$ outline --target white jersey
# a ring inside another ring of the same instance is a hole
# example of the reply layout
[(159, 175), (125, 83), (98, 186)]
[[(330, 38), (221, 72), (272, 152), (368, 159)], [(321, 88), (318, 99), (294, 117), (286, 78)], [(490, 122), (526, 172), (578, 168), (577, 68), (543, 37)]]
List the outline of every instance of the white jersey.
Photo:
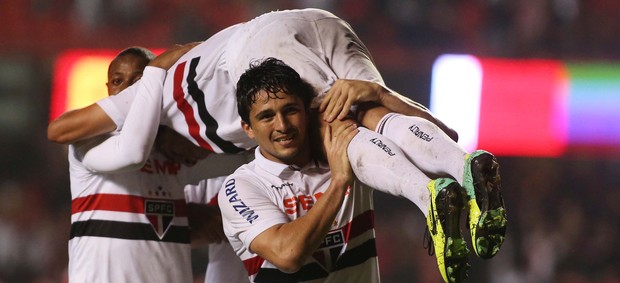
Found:
[(182, 188), (184, 184), (180, 177), (185, 174), (186, 168), (178, 163), (170, 161), (156, 153), (152, 154), (143, 168), (139, 171), (107, 174), (95, 172), (85, 167), (80, 161), (80, 149), (70, 144), (69, 156), (72, 203), (71, 230), (69, 245), (69, 282), (192, 282), (189, 234), (186, 205)]
[[(322, 95), (338, 79), (354, 79), (371, 81), (383, 84), (383, 80), (373, 63), (369, 52), (348, 24), (331, 13), (316, 9), (305, 9), (270, 12), (245, 23), (235, 25), (221, 31), (183, 55), (168, 71), (164, 85), (162, 116), (162, 124), (168, 125), (198, 145), (218, 153), (235, 153), (252, 148), (256, 145), (242, 130), (236, 104), (235, 90), (238, 79), (254, 60), (275, 57), (292, 67), (307, 81), (313, 86), (318, 95)], [(135, 93), (104, 99), (100, 104), (114, 104), (116, 109), (104, 109), (121, 129)], [(126, 92), (134, 92), (137, 88), (128, 88)]]
[(317, 251), (308, 259), (300, 270), (293, 274), (281, 272), (272, 264), (251, 251), (249, 247), (254, 238), (274, 225), (291, 222), (306, 214), (329, 186), (331, 178), (329, 167), (312, 163), (301, 169), (268, 160), (256, 149), (254, 161), (241, 167), (226, 179), (225, 186), (221, 189), (218, 200), (224, 221), (224, 230), (233, 248), (243, 261), (251, 281), (256, 282), (379, 282), (379, 274), (375, 243), (374, 216), (372, 201), (372, 189), (363, 186), (357, 181), (352, 185), (332, 226)]
[[(190, 243), (185, 196), (183, 188), (187, 184), (196, 184), (202, 179), (230, 174), (239, 166), (247, 161), (246, 154), (237, 154), (233, 156), (222, 154), (213, 154), (190, 167), (175, 162), (156, 152), (151, 153), (143, 167), (138, 170), (122, 172), (114, 172), (115, 167), (104, 164), (105, 147), (100, 146), (120, 135), (113, 135), (106, 137), (99, 137), (69, 146), (69, 159), (72, 202), (71, 233), (69, 243), (69, 278), (71, 282), (192, 282), (190, 255)], [(102, 168), (107, 168), (112, 171), (96, 171), (91, 167), (86, 167), (87, 163)]]
[[(208, 245), (208, 263), (204, 283), (211, 283), (224, 282), (229, 283), (248, 283), (248, 278), (244, 266), (240, 259), (235, 253), (231, 246), (228, 242), (222, 242), (220, 243), (213, 243)], [(199, 186), (186, 186), (185, 190), (185, 194), (187, 202), (213, 205), (217, 206), (217, 195), (224, 182), (225, 177), (218, 177), (205, 180), (200, 182)]]

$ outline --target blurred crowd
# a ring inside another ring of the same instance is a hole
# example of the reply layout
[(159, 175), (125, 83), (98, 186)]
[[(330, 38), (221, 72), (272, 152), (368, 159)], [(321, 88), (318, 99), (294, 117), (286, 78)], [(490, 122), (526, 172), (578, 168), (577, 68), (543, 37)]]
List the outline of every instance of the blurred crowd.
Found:
[[(612, 61), (620, 59), (620, 1), (614, 0), (326, 0), (274, 0), (262, 1), (240, 0), (202, 0), (192, 1), (170, 0), (1, 0), (0, 16), (0, 283), (64, 282), (70, 214), (70, 197), (66, 153), (63, 147), (47, 142), (46, 135), (53, 63), (56, 55), (68, 48), (122, 48), (133, 45), (164, 48), (180, 43), (203, 40), (227, 26), (250, 19), (264, 12), (294, 8), (313, 7), (326, 9), (348, 21), (367, 45), (388, 86), (428, 106), (432, 63), (438, 55), (446, 53), (465, 53), (488, 57), (531, 58), (552, 58), (571, 61)], [(620, 159), (612, 157), (571, 155), (557, 158), (500, 157), (505, 197), (510, 222), (506, 243), (498, 256), (491, 260), (472, 260), (471, 282), (592, 282), (603, 283), (620, 282), (620, 205)], [(423, 246), (424, 223), (420, 212), (391, 197), (377, 193), (376, 198), (376, 222), (381, 274), (384, 282), (440, 282), (434, 257), (427, 256)], [(197, 254), (196, 272), (197, 282), (204, 271), (204, 258)]]

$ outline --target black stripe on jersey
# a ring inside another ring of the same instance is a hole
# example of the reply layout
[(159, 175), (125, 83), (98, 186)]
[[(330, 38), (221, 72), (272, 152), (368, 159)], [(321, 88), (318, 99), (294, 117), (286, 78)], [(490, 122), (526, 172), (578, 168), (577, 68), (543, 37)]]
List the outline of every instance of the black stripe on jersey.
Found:
[(329, 273), (319, 265), (316, 263), (312, 263), (304, 266), (298, 271), (294, 273), (285, 273), (277, 269), (269, 268), (261, 268), (258, 273), (253, 282), (262, 283), (262, 282), (269, 283), (288, 283), (313, 280), (327, 277)]
[[(255, 282), (276, 282), (280, 283), (289, 282), (294, 282), (314, 280), (327, 277), (330, 274), (317, 263), (311, 263), (304, 266), (298, 271), (294, 273), (285, 273), (277, 269), (269, 268), (261, 268), (255, 278)], [(334, 271), (336, 271), (361, 264), (373, 257), (377, 257), (376, 250), (375, 239), (370, 239), (354, 248), (345, 252), (337, 261)]]
[(226, 153), (236, 153), (244, 151), (244, 150), (235, 146), (234, 144), (219, 137), (216, 132), (219, 126), (217, 122), (214, 118), (208, 111), (205, 104), (204, 94), (195, 81), (197, 66), (200, 60), (200, 56), (191, 60), (187, 78), (188, 88), (188, 92), (197, 104), (199, 116), (206, 126), (205, 132), (206, 136)]
[(338, 270), (353, 266), (360, 264), (364, 262), (370, 258), (377, 256), (376, 251), (375, 239), (370, 239), (365, 242), (354, 248), (344, 253), (338, 260), (335, 269)]
[(71, 223), (70, 239), (75, 237), (88, 236), (133, 240), (144, 240), (188, 244), (190, 243), (190, 234), (188, 226), (170, 226), (162, 239), (159, 238), (151, 225), (146, 223), (137, 223), (113, 221), (101, 220), (89, 220)]

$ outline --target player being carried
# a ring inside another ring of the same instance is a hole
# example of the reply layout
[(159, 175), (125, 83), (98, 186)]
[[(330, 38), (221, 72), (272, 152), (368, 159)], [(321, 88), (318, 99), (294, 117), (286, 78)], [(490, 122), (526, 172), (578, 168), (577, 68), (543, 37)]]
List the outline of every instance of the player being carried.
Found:
[[(414, 179), (412, 171), (417, 170), (433, 176), (449, 176), (464, 188), (461, 193), (465, 196), (473, 247), (476, 255), (485, 258), (494, 257), (503, 242), (506, 226), (506, 216), (501, 194), (497, 159), (485, 151), (467, 152), (455, 142), (457, 135), (437, 119), (425, 108), (386, 87), (366, 48), (347, 23), (328, 12), (316, 9), (269, 12), (248, 22), (232, 26), (216, 34), (184, 55), (169, 71), (164, 84), (164, 95), (157, 114), (162, 116), (161, 121), (202, 147), (217, 153), (234, 153), (250, 149), (257, 144), (247, 137), (240, 126), (241, 120), (236, 111), (235, 84), (252, 60), (273, 57), (280, 59), (297, 71), (319, 96), (314, 101), (312, 107), (325, 111), (323, 122), (329, 123), (346, 118), (351, 109), (357, 121), (371, 131), (362, 128), (349, 145), (349, 158), (357, 178), (365, 184), (411, 200), (426, 214), (429, 206), (444, 189), (453, 186), (447, 182), (435, 183), (436, 193), (429, 195), (424, 178)], [(467, 257), (453, 258), (457, 252), (466, 248), (459, 230), (449, 236), (437, 226), (455, 222), (455, 214), (439, 212), (435, 217), (428, 217), (440, 271), (448, 282), (460, 279), (451, 275), (460, 265), (467, 266)], [(98, 117), (102, 123), (76, 138), (81, 138), (124, 127), (133, 122), (127, 106), (134, 98), (141, 101), (142, 93), (137, 94), (136, 88), (128, 88), (127, 94), (99, 103), (86, 119)], [(380, 148), (385, 151), (403, 150), (400, 163), (386, 163), (382, 156), (369, 154), (372, 148)], [(141, 128), (160, 119), (135, 119)], [(144, 117), (143, 112), (155, 111), (142, 106), (135, 117)], [(446, 198), (449, 206), (458, 206), (458, 198)], [(75, 129), (65, 128), (67, 134)], [(125, 158), (119, 154), (119, 163)]]

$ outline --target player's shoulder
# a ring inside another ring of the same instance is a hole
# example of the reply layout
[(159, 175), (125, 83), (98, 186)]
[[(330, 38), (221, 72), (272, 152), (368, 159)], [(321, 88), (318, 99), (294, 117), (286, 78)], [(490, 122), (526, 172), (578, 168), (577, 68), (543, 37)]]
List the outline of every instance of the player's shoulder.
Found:
[(254, 160), (250, 162), (242, 165), (238, 168), (231, 174), (227, 177), (224, 183), (235, 182), (240, 181), (248, 183), (259, 183), (261, 179), (261, 174), (257, 172), (257, 168)]

